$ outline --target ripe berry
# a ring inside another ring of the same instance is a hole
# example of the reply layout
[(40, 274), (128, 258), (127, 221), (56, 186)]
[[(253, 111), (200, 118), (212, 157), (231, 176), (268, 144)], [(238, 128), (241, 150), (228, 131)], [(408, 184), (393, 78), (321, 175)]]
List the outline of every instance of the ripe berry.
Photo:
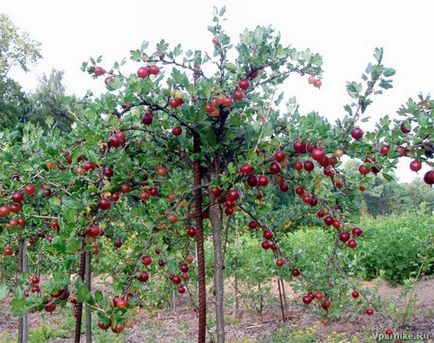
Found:
[(97, 78), (98, 77), (104, 74), (105, 72), (105, 71), (102, 67), (96, 66), (94, 69), (94, 74)]
[(234, 201), (238, 200), (240, 195), (238, 190), (236, 189), (231, 189), (228, 194), (228, 198), (233, 201)]
[(241, 79), (238, 84), (239, 88), (243, 89), (244, 90), (248, 89), (250, 85), (250, 83), (248, 79)]
[(13, 253), (13, 249), (11, 247), (8, 247), (4, 248), (4, 255), (7, 256), (11, 256)]
[(368, 169), (365, 165), (361, 165), (360, 167), (359, 165), (359, 173), (363, 175), (367, 175), (370, 172), (369, 167)]
[(211, 189), (211, 193), (216, 197), (220, 196), (220, 195), (222, 192), (222, 190), (218, 187), (212, 187)]
[(272, 162), (269, 167), (269, 169), (272, 174), (276, 174), (280, 173), (281, 169), (281, 167), (279, 163), (277, 162)]
[(363, 232), (361, 228), (356, 227), (352, 229), (352, 235), (355, 237), (361, 236)]
[(291, 271), (292, 276), (299, 276), (301, 273), (302, 272), (298, 269), (296, 268)]
[(280, 149), (278, 150), (274, 153), (274, 158), (276, 161), (280, 162), (284, 161), (286, 157), (285, 153), (281, 150)]
[(327, 225), (332, 225), (334, 223), (335, 219), (331, 216), (326, 216), (324, 219), (324, 223)]
[(272, 239), (273, 237), (273, 232), (270, 230), (265, 230), (263, 233), (263, 237), (268, 240)]
[(304, 296), (302, 299), (303, 303), (306, 304), (306, 305), (311, 303), (313, 299), (310, 295), (306, 295), (308, 296)]
[(186, 290), (184, 286), (183, 285), (179, 285), (177, 291), (178, 289), (178, 293), (183, 294), (184, 294)]
[(326, 154), (324, 150), (316, 147), (312, 149), (311, 154), (312, 158), (317, 161), (319, 161), (325, 158), (326, 156)]
[(0, 217), (5, 217), (9, 215), (11, 211), (10, 207), (6, 205), (4, 205), (0, 207)]
[(285, 182), (284, 182), (280, 184), (280, 190), (283, 192), (288, 192), (289, 190), (289, 185)]
[(350, 234), (347, 232), (342, 232), (339, 236), (340, 241), (345, 242), (347, 242), (350, 238)]
[(36, 189), (35, 189), (34, 185), (30, 184), (26, 184), (24, 188), (24, 192), (29, 196), (31, 196), (35, 193)]
[(401, 122), (400, 128), (401, 132), (406, 134), (410, 132), (411, 130), (404, 124), (406, 124), (404, 121), (402, 124)]
[(49, 303), (44, 306), (44, 310), (49, 313), (53, 312), (56, 308), (57, 306), (55, 302), (53, 301)]
[(263, 241), (261, 244), (262, 248), (265, 249), (265, 250), (270, 248), (270, 242), (266, 241)]
[(372, 315), (374, 314), (374, 310), (372, 309), (367, 309), (366, 312), (366, 314), (371, 316)]
[(314, 167), (314, 163), (312, 161), (308, 160), (304, 162), (304, 169), (308, 172), (309, 172), (313, 171)]
[(153, 260), (151, 256), (147, 255), (146, 255), (142, 257), (141, 261), (143, 265), (147, 266), (151, 264)]
[(285, 263), (283, 259), (277, 259), (276, 262), (276, 266), (281, 267), (283, 267)]
[(257, 221), (253, 220), (251, 221), (250, 221), (248, 225), (250, 229), (257, 229), (255, 228), (259, 227), (259, 223)]
[(173, 135), (178, 136), (180, 136), (182, 133), (182, 128), (179, 126), (177, 126), (173, 128), (172, 131)]
[(137, 71), (137, 75), (138, 77), (143, 79), (144, 78), (148, 77), (150, 73), (150, 70), (146, 67), (140, 67)]
[(190, 237), (195, 237), (197, 233), (197, 229), (194, 227), (189, 227), (187, 230), (187, 235)]
[(357, 298), (358, 298), (360, 294), (359, 293), (358, 291), (352, 291), (351, 296), (356, 299)]
[(260, 177), (259, 175), (258, 181), (258, 185), (262, 187), (266, 187), (269, 183), (269, 178), (265, 175), (261, 175)]
[(242, 100), (244, 97), (244, 92), (241, 90), (235, 90), (233, 93), (233, 97), (237, 100)]
[(390, 150), (390, 146), (386, 144), (382, 146), (381, 146), (379, 150), (380, 154), (384, 156), (387, 156), (388, 155)]
[(294, 141), (293, 143), (293, 147), (294, 151), (298, 154), (301, 154), (306, 152), (306, 144), (304, 142), (298, 141)]
[(348, 241), (347, 244), (349, 248), (353, 249), (357, 246), (357, 242), (353, 239), (352, 239)]
[(102, 210), (106, 210), (110, 209), (111, 205), (110, 199), (103, 197), (99, 199), (98, 203), (98, 207)]
[(122, 184), (120, 188), (122, 193), (128, 193), (130, 190), (130, 185), (128, 184)]
[(148, 70), (151, 75), (156, 75), (160, 72), (160, 68), (158, 66), (154, 65), (153, 65), (149, 67), (148, 66)]
[(424, 182), (429, 185), (433, 185), (434, 183), (434, 170), (433, 170), (426, 172), (424, 176)]
[(332, 305), (332, 304), (331, 300), (327, 299), (326, 299), (322, 302), (321, 307), (326, 310)]
[(147, 282), (149, 279), (149, 274), (146, 272), (140, 272), (137, 277), (138, 281), (143, 282)]
[(411, 161), (410, 165), (410, 169), (415, 172), (418, 172), (422, 167), (422, 166), (421, 162), (417, 160), (412, 160), (414, 161)]
[(23, 201), (24, 199), (24, 197), (22, 193), (20, 192), (16, 192), (14, 193), (13, 193), (12, 197), (12, 201), (16, 203), (19, 203)]
[(363, 136), (364, 134), (363, 130), (359, 129), (361, 128), (355, 127), (357, 128), (353, 128), (351, 132), (351, 136), (356, 140), (360, 140)]
[(303, 163), (300, 161), (296, 161), (294, 165), (294, 169), (298, 170), (299, 171), (303, 169)]
[(254, 175), (249, 175), (247, 178), (247, 183), (250, 187), (254, 187), (258, 184), (258, 180), (256, 176)]
[(150, 125), (152, 123), (153, 119), (153, 113), (150, 111), (148, 111), (143, 115), (142, 119), (142, 123), (146, 125)]

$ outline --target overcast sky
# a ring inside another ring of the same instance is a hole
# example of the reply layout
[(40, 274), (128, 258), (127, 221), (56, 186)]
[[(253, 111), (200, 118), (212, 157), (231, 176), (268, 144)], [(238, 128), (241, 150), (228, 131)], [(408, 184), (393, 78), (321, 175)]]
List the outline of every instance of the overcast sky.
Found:
[[(82, 95), (88, 88), (98, 93), (103, 90), (102, 80), (95, 81), (79, 70), (81, 63), (90, 56), (104, 55), (107, 67), (114, 61), (129, 55), (129, 49), (138, 48), (144, 39), (154, 44), (162, 38), (173, 44), (181, 43), (185, 48), (212, 49), (210, 33), (205, 29), (211, 20), (212, 5), (227, 6), (226, 30), (235, 39), (245, 27), (252, 28), (257, 25), (271, 25), (282, 34), (283, 41), (299, 49), (308, 48), (323, 55), (325, 72), (321, 91), (308, 85), (305, 78), (295, 77), (285, 85), (286, 96), (296, 96), (303, 112), (316, 110), (331, 120), (343, 115), (342, 106), (350, 101), (345, 90), (345, 81), (360, 80), (360, 76), (368, 62), (372, 61), (372, 52), (377, 45), (385, 48), (384, 64), (397, 70), (393, 89), (378, 97), (374, 105), (367, 111), (373, 122), (385, 114), (393, 115), (401, 104), (410, 97), (416, 97), (421, 90), (426, 94), (434, 92), (434, 45), (432, 39), (434, 31), (434, 2), (429, 0), (395, 1), (366, 0), (356, 1), (321, 0), (317, 1), (287, 1), (267, 0), (234, 1), (186, 0), (182, 1), (96, 0), (55, 1), (51, 0), (0, 0), (0, 12), (7, 14), (18, 27), (28, 32), (36, 40), (42, 43), (43, 59), (26, 74), (17, 71), (12, 75), (28, 90), (34, 90), (38, 77), (54, 68), (65, 71), (65, 82), (68, 93)], [(397, 173), (401, 181), (409, 181), (418, 176), (408, 169), (409, 160), (403, 160)]]

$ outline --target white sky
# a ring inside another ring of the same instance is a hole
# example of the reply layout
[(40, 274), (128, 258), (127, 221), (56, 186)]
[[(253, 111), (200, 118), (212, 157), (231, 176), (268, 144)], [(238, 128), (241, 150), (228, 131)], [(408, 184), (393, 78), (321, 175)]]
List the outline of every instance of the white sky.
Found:
[[(372, 54), (375, 46), (383, 46), (385, 50), (384, 64), (398, 70), (394, 80), (394, 88), (378, 98), (368, 111), (373, 120), (361, 127), (368, 127), (380, 117), (386, 114), (393, 115), (400, 105), (410, 97), (416, 97), (419, 92), (434, 93), (434, 45), (431, 37), (434, 32), (434, 2), (429, 0), (395, 1), (378, 0), (350, 1), (326, 0), (312, 1), (289, 1), (267, 0), (233, 1), (187, 0), (182, 1), (96, 0), (57, 1), (53, 0), (0, 0), (0, 12), (7, 14), (18, 27), (28, 32), (36, 40), (42, 43), (43, 58), (27, 75), (17, 71), (12, 75), (29, 91), (36, 86), (38, 77), (54, 68), (65, 71), (65, 81), (67, 92), (82, 95), (88, 88), (98, 93), (104, 89), (102, 80), (95, 81), (80, 71), (80, 64), (90, 56), (104, 55), (107, 67), (114, 61), (129, 56), (129, 49), (138, 48), (143, 40), (150, 41), (153, 46), (161, 37), (173, 45), (180, 43), (187, 49), (191, 48), (212, 49), (210, 33), (205, 29), (210, 22), (213, 5), (227, 5), (226, 31), (236, 40), (239, 34), (245, 27), (252, 28), (256, 25), (271, 25), (282, 34), (283, 41), (299, 49), (309, 48), (322, 54), (324, 59), (324, 72), (323, 86), (320, 91), (308, 85), (305, 78), (294, 77), (285, 87), (286, 96), (296, 96), (303, 112), (316, 110), (331, 120), (343, 115), (342, 106), (350, 101), (345, 90), (345, 81), (358, 80), (368, 62), (372, 61)], [(417, 175), (408, 169), (409, 159), (400, 164), (397, 174), (401, 181), (410, 181)]]

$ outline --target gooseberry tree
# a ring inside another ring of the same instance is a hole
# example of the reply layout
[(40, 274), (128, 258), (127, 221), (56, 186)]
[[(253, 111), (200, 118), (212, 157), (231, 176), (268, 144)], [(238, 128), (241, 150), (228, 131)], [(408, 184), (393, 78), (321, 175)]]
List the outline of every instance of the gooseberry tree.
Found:
[[(293, 74), (305, 77), (311, 86), (321, 88), (322, 58), (309, 50), (301, 51), (282, 45), (280, 36), (267, 26), (243, 31), (235, 46), (220, 24), (225, 10), (216, 10), (211, 27), (213, 52), (183, 51), (180, 44), (172, 48), (162, 39), (152, 51), (147, 42), (131, 52), (131, 60), (137, 64), (135, 73), (124, 72), (126, 61), (105, 68), (101, 57), (83, 63), (82, 68), (97, 79), (104, 79), (107, 90), (82, 113), (72, 113), (76, 118), (76, 126), (69, 134), (60, 134), (55, 128), (45, 135), (31, 126), (22, 136), (11, 131), (2, 144), (1, 161), (2, 206), (0, 210), (4, 256), (14, 255), (18, 241), (30, 243), (30, 272), (23, 271), (18, 278), (12, 308), (17, 316), (36, 308), (51, 312), (68, 301), (74, 303), (76, 320), (75, 342), (80, 342), (82, 307), (84, 303), (90, 311), (97, 313), (101, 329), (119, 333), (131, 324), (128, 318), (129, 309), (140, 303), (140, 289), (151, 279), (164, 275), (178, 292), (192, 294), (193, 280), (197, 280), (197, 300), (191, 296), (198, 315), (198, 342), (206, 342), (206, 296), (204, 241), (209, 238), (213, 244), (217, 342), (225, 342), (224, 317), (224, 244), (233, 237), (229, 231), (231, 218), (236, 217), (235, 224), (245, 221), (250, 231), (259, 236), (258, 245), (269, 251), (279, 271), (305, 284), (315, 282), (298, 267), (296, 257), (280, 248), (279, 241), (287, 221), (301, 222), (308, 217), (335, 231), (328, 271), (334, 268), (337, 276), (346, 277), (336, 261), (339, 249), (355, 249), (363, 230), (350, 221), (355, 196), (367, 187), (371, 176), (380, 173), (387, 179), (399, 156), (412, 156), (411, 169), (418, 172), (423, 162), (432, 167), (433, 139), (433, 101), (422, 97), (418, 103), (410, 99), (399, 111), (400, 119), (382, 118), (373, 132), (365, 132), (356, 125), (363, 117), (375, 94), (392, 87), (390, 78), (395, 71), (384, 66), (382, 49), (375, 49), (374, 60), (362, 76), (364, 83), (354, 82), (347, 83), (347, 91), (354, 101), (345, 106), (346, 115), (333, 124), (315, 112), (302, 116), (294, 102), (288, 102), (286, 110), (282, 110), (283, 95), (278, 87)], [(91, 257), (96, 258), (109, 241), (117, 250), (118, 260), (105, 271), (113, 276), (113, 294), (103, 294), (101, 290), (90, 291)], [(306, 305), (317, 299), (321, 308), (327, 312), (333, 305), (330, 289), (309, 287), (309, 292), (301, 299)], [(360, 159), (359, 175), (348, 177), (341, 165), (342, 156)], [(432, 169), (423, 176), (426, 183), (433, 185), (434, 173)], [(365, 297), (366, 314), (374, 314), (373, 307)], [(351, 284), (352, 297), (357, 299), (362, 292)], [(43, 267), (50, 278), (42, 282), (39, 271)], [(121, 249), (127, 240), (129, 249)]]

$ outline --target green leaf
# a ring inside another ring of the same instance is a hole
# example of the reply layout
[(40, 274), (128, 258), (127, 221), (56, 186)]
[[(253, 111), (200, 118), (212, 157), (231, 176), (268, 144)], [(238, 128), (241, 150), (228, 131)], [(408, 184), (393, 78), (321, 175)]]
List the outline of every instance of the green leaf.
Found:
[(26, 311), (26, 302), (24, 298), (21, 298), (19, 299), (16, 298), (12, 300), (11, 305), (11, 313), (16, 316), (22, 316)]

